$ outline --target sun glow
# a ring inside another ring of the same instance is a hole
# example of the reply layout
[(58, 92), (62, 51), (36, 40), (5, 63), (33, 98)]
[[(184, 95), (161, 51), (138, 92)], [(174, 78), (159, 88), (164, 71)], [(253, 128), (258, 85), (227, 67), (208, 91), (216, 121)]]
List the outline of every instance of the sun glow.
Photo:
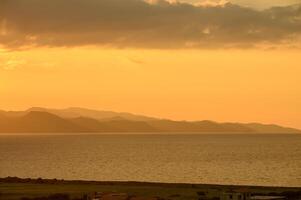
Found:
[(189, 120), (212, 119), (220, 121), (255, 121), (267, 123), (275, 123), (297, 127), (300, 127), (301, 89), (299, 82), (299, 74), (301, 74), (301, 68), (298, 62), (299, 52), (292, 50), (288, 51), (272, 50), (268, 51), (260, 50), (217, 50), (145, 50), (125, 49), (121, 50), (92, 47), (83, 47), (81, 48), (39, 48), (26, 51), (10, 52), (1, 58), (1, 63), (10, 65), (14, 70), (2, 70), (0, 76), (6, 83), (1, 89), (2, 107), (7, 109), (26, 108), (30, 106), (60, 107), (81, 106), (107, 110), (126, 111), (174, 119), (185, 119)]

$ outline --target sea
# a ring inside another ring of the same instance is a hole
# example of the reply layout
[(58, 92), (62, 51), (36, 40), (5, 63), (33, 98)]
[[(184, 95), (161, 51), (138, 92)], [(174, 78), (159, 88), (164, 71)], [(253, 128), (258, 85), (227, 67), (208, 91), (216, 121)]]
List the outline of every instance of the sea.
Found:
[(14, 176), (24, 178), (51, 178), (70, 180), (124, 181), (160, 182), (240, 185), (281, 186), (288, 186), (301, 187), (301, 135), (277, 134), (273, 135), (223, 134), (142, 134), (132, 134), (128, 134), (72, 135), (68, 134), (56, 135), (0, 135), (0, 177)]

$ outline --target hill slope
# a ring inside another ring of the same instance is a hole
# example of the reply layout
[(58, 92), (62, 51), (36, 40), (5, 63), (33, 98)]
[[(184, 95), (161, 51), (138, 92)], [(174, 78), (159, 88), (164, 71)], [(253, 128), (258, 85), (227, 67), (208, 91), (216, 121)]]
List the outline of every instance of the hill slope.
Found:
[(147, 121), (154, 120), (157, 118), (148, 117), (140, 115), (137, 115), (129, 113), (120, 112), (104, 111), (94, 110), (90, 109), (73, 107), (64, 109), (50, 109), (44, 108), (34, 107), (25, 111), (25, 112), (36, 111), (48, 112), (59, 116), (65, 118), (71, 118), (82, 117), (93, 118), (99, 120), (117, 117), (120, 117), (128, 120), (135, 121)]
[(0, 111), (0, 133), (74, 133), (87, 132), (85, 133), (98, 132), (158, 132), (209, 133), (301, 133), (301, 131), (296, 129), (283, 127), (276, 125), (267, 125), (256, 123), (245, 124), (239, 123), (219, 123), (211, 121), (195, 121), (197, 122), (164, 120), (126, 113), (122, 113), (98, 111), (78, 108), (72, 108), (60, 110), (58, 109), (32, 108), (25, 111), (14, 111), (12, 112)]
[(17, 117), (10, 117), (12, 118), (7, 117), (0, 120), (0, 132), (15, 133), (55, 133), (74, 132), (78, 132), (87, 131), (87, 130), (75, 124), (68, 120), (64, 119), (52, 114), (46, 112), (32, 111), (23, 116)]

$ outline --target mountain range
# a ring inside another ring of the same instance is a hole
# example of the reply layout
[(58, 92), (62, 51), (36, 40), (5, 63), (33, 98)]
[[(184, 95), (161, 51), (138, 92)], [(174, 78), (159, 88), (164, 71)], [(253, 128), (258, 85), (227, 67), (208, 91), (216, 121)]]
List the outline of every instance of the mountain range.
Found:
[(109, 111), (102, 111), (80, 108), (55, 109), (51, 109), (34, 107), (24, 111), (0, 111), (0, 133), (78, 133), (127, 132), (163, 132), (170, 133), (174, 132), (197, 133), (278, 133), (301, 133), (301, 130), (274, 125), (270, 125), (255, 123), (250, 123), (246, 124), (240, 123), (219, 123), (212, 121), (205, 120), (203, 121), (176, 121), (165, 119), (161, 119), (128, 113), (121, 113)]

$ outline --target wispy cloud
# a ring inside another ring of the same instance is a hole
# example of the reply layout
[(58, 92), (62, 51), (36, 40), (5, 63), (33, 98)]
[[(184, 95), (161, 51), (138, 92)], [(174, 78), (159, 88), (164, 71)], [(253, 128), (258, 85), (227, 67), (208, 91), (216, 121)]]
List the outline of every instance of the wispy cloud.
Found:
[(39, 46), (48, 46), (52, 47), (63, 46), (71, 46), (94, 45), (122, 48), (126, 47), (135, 48), (232, 48), (249, 48), (260, 45), (271, 46), (292, 45), (300, 47), (301, 25), (301, 5), (271, 8), (266, 10), (257, 10), (232, 4), (223, 0), (216, 3), (208, 2), (196, 5), (174, 1), (158, 0), (149, 2), (140, 0), (57, 0), (46, 1), (34, 0), (1, 0), (0, 5), (0, 43), (7, 48), (19, 48)]
[(27, 63), (27, 61), (23, 59), (19, 59), (19, 58), (14, 57), (6, 60), (0, 61), (0, 68), (2, 68), (4, 70), (9, 71), (16, 70), (17, 68), (22, 66)]
[(133, 63), (140, 65), (141, 64), (145, 64), (145, 62), (141, 59), (133, 57), (128, 57), (128, 60)]
[(207, 6), (211, 7), (222, 6), (222, 7), (228, 5), (226, 4), (230, 3), (230, 1), (224, 0), (215, 1), (211, 0), (203, 0), (205, 1), (200, 1), (196, 3), (193, 3), (193, 5), (198, 6)]

